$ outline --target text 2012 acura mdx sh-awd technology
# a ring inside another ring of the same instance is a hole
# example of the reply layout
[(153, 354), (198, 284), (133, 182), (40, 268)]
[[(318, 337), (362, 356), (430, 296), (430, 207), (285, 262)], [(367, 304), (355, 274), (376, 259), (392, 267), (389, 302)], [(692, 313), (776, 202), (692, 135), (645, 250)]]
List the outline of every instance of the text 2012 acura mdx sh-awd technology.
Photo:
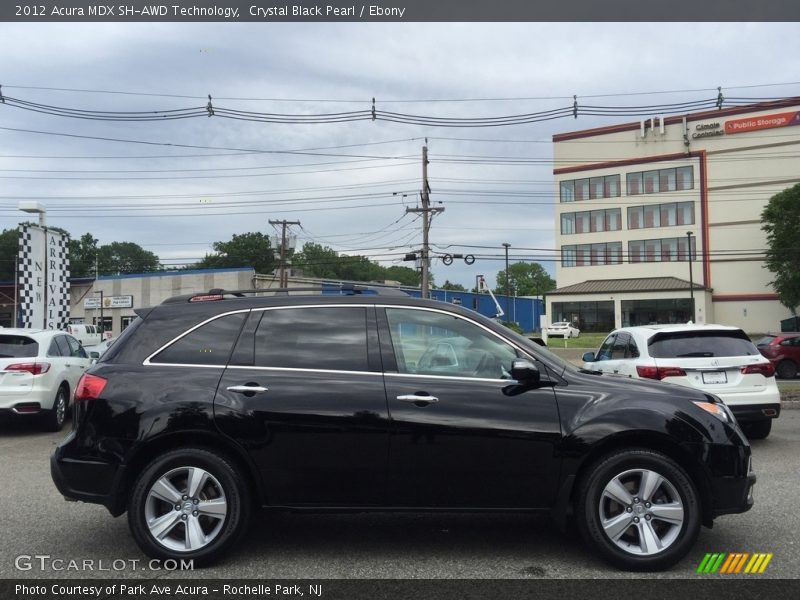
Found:
[(562, 527), (574, 522), (587, 543), (606, 559), (624, 569), (651, 570), (669, 567), (690, 551), (702, 525), (710, 526), (717, 515), (745, 512), (752, 506), (753, 475), (749, 445), (726, 406), (711, 394), (661, 383), (603, 377), (574, 368), (532, 342), (471, 311), (448, 304), (355, 288), (344, 295), (263, 295), (213, 290), (206, 294), (173, 298), (156, 307), (139, 310), (139, 317), (86, 375), (75, 392), (74, 428), (50, 459), (54, 481), (65, 497), (102, 504), (116, 517), (127, 511), (131, 532), (144, 552), (154, 557), (192, 559), (200, 565), (220, 557), (244, 533), (254, 507), (327, 511), (438, 511), (491, 510), (549, 511)]

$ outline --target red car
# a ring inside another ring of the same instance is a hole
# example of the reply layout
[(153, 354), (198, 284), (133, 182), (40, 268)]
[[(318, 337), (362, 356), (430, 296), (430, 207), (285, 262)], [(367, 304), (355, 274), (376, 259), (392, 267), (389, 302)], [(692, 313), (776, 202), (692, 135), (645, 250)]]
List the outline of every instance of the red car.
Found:
[(757, 341), (756, 345), (762, 355), (769, 359), (775, 368), (778, 377), (786, 379), (794, 379), (800, 369), (800, 333), (777, 333), (775, 334), (768, 334)]

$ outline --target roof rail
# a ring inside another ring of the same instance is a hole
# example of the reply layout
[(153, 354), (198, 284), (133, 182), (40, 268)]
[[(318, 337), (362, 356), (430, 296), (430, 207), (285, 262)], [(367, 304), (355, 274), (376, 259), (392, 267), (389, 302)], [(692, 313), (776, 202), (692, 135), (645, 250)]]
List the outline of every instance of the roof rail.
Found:
[(197, 302), (202, 302), (261, 295), (287, 295), (315, 292), (319, 295), (359, 295), (398, 296), (409, 296), (406, 292), (398, 288), (375, 286), (377, 287), (349, 284), (327, 285), (311, 287), (265, 288), (260, 288), (229, 290), (220, 288), (213, 288), (206, 292), (177, 296), (167, 299), (162, 303)]

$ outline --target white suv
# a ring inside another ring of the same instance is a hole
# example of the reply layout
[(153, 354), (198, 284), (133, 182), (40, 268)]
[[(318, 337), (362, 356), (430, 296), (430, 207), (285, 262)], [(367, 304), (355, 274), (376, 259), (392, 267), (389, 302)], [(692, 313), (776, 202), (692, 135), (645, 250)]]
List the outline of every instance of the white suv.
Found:
[(50, 431), (57, 431), (62, 428), (71, 399), (80, 378), (92, 362), (81, 345), (73, 336), (60, 331), (5, 328), (0, 330), (0, 411), (23, 417), (39, 417), (44, 428)]
[(626, 327), (613, 331), (604, 341), (596, 354), (590, 352), (583, 355), (584, 368), (609, 374), (629, 377), (654, 379), (698, 389), (718, 396), (729, 407), (751, 439), (767, 438), (771, 429), (772, 420), (780, 415), (780, 396), (772, 364), (764, 357), (741, 329), (718, 325), (697, 325), (687, 324)]

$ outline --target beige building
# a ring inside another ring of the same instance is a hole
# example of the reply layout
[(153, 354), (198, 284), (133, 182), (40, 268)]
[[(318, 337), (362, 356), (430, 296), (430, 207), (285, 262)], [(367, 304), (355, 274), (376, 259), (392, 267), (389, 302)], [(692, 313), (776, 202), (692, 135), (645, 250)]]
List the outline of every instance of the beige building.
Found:
[[(172, 296), (206, 291), (216, 288), (232, 290), (253, 288), (255, 274), (253, 268), (231, 268), (159, 272), (127, 275), (103, 276), (96, 280), (92, 278), (71, 280), (70, 291), (71, 301), (70, 322), (99, 324), (102, 318), (104, 329), (115, 337), (136, 318), (135, 309), (156, 305)], [(100, 305), (102, 291), (102, 311)]]
[(770, 285), (772, 274), (764, 268), (765, 237), (759, 216), (772, 195), (800, 182), (800, 97), (785, 100), (662, 118), (657, 116), (645, 121), (555, 135), (554, 140), (556, 195), (556, 246), (561, 255), (555, 271), (559, 288), (547, 295), (547, 311), (551, 321), (575, 321), (586, 331), (606, 331), (619, 326), (677, 322), (720, 323), (738, 326), (749, 332), (779, 331), (781, 319), (791, 316)]

